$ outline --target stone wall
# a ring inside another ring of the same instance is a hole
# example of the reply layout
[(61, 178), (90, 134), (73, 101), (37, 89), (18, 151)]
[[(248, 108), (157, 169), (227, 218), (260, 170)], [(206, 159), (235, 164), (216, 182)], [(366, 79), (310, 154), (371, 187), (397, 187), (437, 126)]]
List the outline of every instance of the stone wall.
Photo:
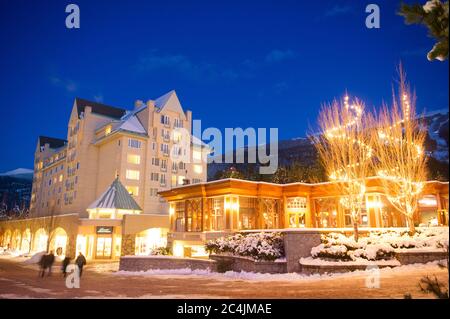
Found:
[(300, 258), (305, 257), (309, 257), (311, 254), (311, 249), (316, 246), (318, 246), (321, 242), (320, 232), (316, 230), (302, 229), (297, 230), (289, 230), (283, 231), (284, 239), (284, 247), (286, 259), (286, 272), (301, 272), (301, 266), (299, 262)]
[(401, 252), (397, 252), (395, 258), (403, 265), (418, 263), (427, 263), (433, 261), (439, 260), (448, 259), (448, 252), (444, 251), (431, 251), (427, 252), (425, 251), (421, 252), (413, 251), (403, 251)]
[(210, 255), (210, 259), (217, 261), (217, 270), (223, 272), (229, 270), (238, 272), (243, 271), (247, 272), (266, 273), (276, 274), (277, 273), (286, 273), (286, 262), (260, 261), (255, 261), (248, 258), (236, 256)]
[(121, 249), (121, 254), (122, 256), (135, 255), (135, 234), (122, 234)]
[(119, 270), (128, 271), (144, 271), (154, 269), (184, 269), (188, 268), (193, 270), (196, 269), (216, 271), (216, 262), (212, 260), (201, 259), (185, 258), (180, 258), (168, 256), (122, 256), (120, 260)]
[[(343, 273), (350, 272), (358, 270), (368, 270), (373, 269), (374, 266), (362, 265), (301, 265), (302, 274), (309, 275), (318, 274), (322, 274)], [(378, 268), (392, 267), (393, 266), (387, 265), (377, 265)]]

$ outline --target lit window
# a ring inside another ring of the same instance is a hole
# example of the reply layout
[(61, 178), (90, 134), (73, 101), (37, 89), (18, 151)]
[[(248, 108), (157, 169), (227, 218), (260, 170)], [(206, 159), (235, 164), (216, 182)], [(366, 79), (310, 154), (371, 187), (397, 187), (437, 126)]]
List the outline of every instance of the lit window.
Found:
[(139, 180), (139, 174), (140, 172), (136, 170), (126, 170), (126, 178), (132, 180)]
[(61, 173), (59, 176), (59, 182), (62, 182), (63, 178), (63, 176)]
[(185, 176), (178, 176), (178, 183), (179, 185), (183, 185), (184, 184)]
[(172, 175), (171, 180), (171, 185), (172, 187), (176, 186), (177, 179), (176, 175)]
[(130, 195), (134, 196), (138, 196), (139, 190), (140, 189), (136, 186), (126, 186), (126, 188)]
[(112, 128), (110, 125), (106, 127), (105, 130), (105, 135), (107, 135), (111, 133)]
[(197, 174), (201, 174), (203, 171), (202, 165), (194, 165), (193, 168), (194, 168), (194, 172)]
[(202, 153), (199, 151), (193, 151), (193, 159), (196, 161), (201, 161), (202, 159)]
[(130, 154), (129, 155), (128, 153), (127, 158), (128, 163), (133, 164), (140, 164), (140, 155)]

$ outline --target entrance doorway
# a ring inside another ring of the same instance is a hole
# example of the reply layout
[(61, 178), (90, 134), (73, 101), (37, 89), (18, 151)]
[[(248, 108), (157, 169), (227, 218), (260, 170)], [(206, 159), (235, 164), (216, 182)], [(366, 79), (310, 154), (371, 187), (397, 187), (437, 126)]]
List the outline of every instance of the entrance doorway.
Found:
[(99, 236), (97, 237), (96, 250), (96, 258), (101, 259), (108, 259), (112, 258), (112, 236)]

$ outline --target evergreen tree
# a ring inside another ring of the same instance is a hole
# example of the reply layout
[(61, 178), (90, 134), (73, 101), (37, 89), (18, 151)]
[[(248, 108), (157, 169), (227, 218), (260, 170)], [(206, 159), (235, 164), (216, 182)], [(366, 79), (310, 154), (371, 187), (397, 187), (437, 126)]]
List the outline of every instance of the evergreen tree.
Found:
[(403, 3), (398, 14), (404, 17), (406, 24), (423, 24), (428, 28), (430, 36), (436, 39), (436, 43), (426, 56), (431, 61), (436, 59), (440, 61), (444, 61), (448, 58), (449, 42), (449, 1), (441, 2), (441, 0), (428, 0), (425, 5), (418, 4), (408, 5)]

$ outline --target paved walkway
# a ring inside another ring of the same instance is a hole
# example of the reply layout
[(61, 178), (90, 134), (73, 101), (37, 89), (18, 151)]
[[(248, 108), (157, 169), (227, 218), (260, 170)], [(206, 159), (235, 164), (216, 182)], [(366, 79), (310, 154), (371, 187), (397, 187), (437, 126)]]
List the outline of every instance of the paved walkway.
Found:
[[(380, 288), (366, 288), (366, 274), (347, 275), (343, 277), (320, 279), (273, 281), (269, 282), (265, 281), (236, 280), (224, 278), (217, 274), (213, 276), (170, 275), (133, 276), (117, 274), (112, 270), (108, 270), (107, 265), (92, 265), (88, 266), (82, 277), (80, 289), (69, 289), (65, 287), (65, 282), (57, 268), (51, 277), (39, 278), (36, 266), (23, 266), (20, 261), (13, 258), (0, 258), (0, 298), (403, 298), (405, 293), (410, 293), (413, 298), (433, 298), (433, 296), (421, 293), (417, 284), (422, 276), (434, 274), (442, 281), (448, 283), (448, 273), (446, 269), (442, 269), (437, 266), (411, 267), (403, 271), (381, 271)], [(116, 264), (108, 268), (115, 269)]]

